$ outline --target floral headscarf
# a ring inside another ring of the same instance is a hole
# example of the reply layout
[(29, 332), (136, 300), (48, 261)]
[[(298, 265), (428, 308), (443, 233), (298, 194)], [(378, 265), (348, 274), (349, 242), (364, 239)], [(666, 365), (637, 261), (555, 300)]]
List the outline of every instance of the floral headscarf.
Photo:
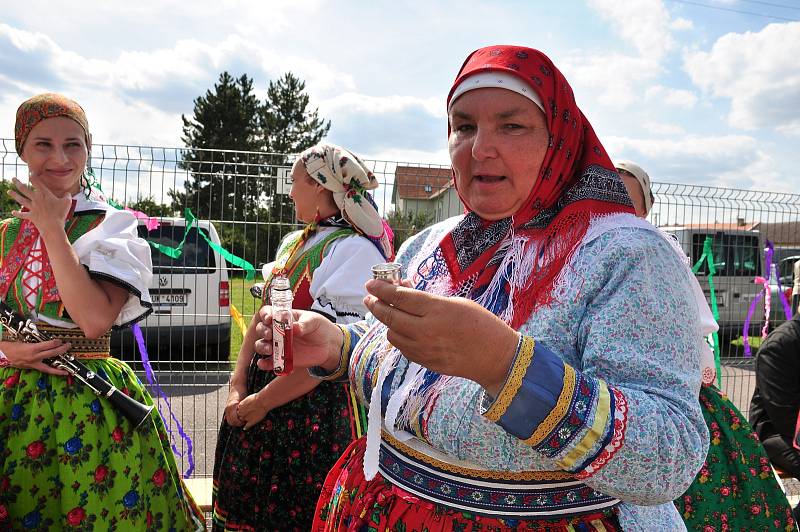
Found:
[(592, 220), (604, 215), (635, 212), (624, 185), (588, 121), (576, 104), (571, 87), (562, 74), (544, 54), (532, 48), (500, 45), (479, 49), (468, 57), (458, 74), (448, 97), (448, 108), (454, 91), (466, 78), (479, 73), (498, 71), (516, 76), (536, 92), (544, 106), (549, 136), (549, 145), (537, 180), (522, 207), (511, 217), (489, 223), (470, 210), (440, 244), (440, 250), (451, 276), (454, 293), (474, 299), (516, 328), (525, 322), (536, 307), (551, 303), (554, 282), (581, 242)]
[(76, 102), (62, 95), (53, 93), (43, 93), (28, 99), (20, 105), (16, 113), (15, 132), (15, 147), (18, 154), (22, 155), (24, 145), (32, 129), (39, 123), (47, 119), (57, 117), (67, 117), (78, 123), (84, 131), (87, 148), (90, 144), (90, 138), (88, 121), (82, 107)]
[(333, 198), (346, 221), (375, 244), (387, 260), (393, 258), (392, 234), (391, 230), (378, 213), (376, 206), (368, 191), (378, 188), (378, 183), (374, 175), (357, 156), (336, 144), (322, 143), (303, 151), (299, 156), (312, 179), (333, 193)]

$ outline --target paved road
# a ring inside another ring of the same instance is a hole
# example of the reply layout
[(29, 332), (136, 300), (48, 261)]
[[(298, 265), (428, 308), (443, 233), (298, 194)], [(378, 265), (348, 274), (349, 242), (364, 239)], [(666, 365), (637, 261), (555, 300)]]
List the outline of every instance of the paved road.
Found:
[[(229, 372), (183, 371), (185, 372), (158, 372), (157, 377), (159, 386), (168, 399), (175, 417), (192, 440), (195, 469), (193, 476), (211, 476), (213, 470), (214, 454), (218, 430), (228, 393)], [(175, 421), (171, 420), (164, 401), (160, 401), (159, 405), (167, 427), (173, 431), (174, 441), (180, 453), (184, 453), (184, 457), (176, 456), (182, 472), (186, 472), (188, 465), (187, 444), (180, 438)], [(158, 395), (154, 387), (148, 386), (154, 398)], [(139, 376), (145, 382), (144, 374)]]

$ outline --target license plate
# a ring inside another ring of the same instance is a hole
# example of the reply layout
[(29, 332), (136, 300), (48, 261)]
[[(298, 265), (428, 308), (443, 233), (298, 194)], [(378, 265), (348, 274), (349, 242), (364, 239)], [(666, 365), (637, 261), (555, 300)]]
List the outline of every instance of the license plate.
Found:
[(153, 305), (170, 306), (187, 306), (187, 294), (154, 294), (151, 296)]

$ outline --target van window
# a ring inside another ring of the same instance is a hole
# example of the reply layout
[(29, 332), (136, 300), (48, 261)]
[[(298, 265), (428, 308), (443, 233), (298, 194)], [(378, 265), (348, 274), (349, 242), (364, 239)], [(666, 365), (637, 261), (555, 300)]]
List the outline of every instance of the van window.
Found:
[[(759, 247), (759, 239), (757, 235), (715, 233), (713, 237), (712, 249), (717, 276), (738, 276), (753, 277), (761, 275), (761, 251)], [(702, 255), (704, 242), (707, 234), (693, 234), (692, 251), (692, 264), (696, 263)], [(708, 264), (704, 261), (698, 271), (698, 275), (708, 275)]]
[[(197, 231), (197, 227), (193, 226), (188, 233), (181, 256), (176, 259), (170, 257), (151, 247), (151, 251), (154, 273), (168, 273), (177, 270), (214, 270), (216, 266), (214, 253), (206, 241)], [(139, 224), (138, 229), (139, 236), (147, 240), (172, 247), (177, 247), (183, 237), (186, 227), (182, 225), (169, 225), (163, 224), (149, 232), (145, 226)]]

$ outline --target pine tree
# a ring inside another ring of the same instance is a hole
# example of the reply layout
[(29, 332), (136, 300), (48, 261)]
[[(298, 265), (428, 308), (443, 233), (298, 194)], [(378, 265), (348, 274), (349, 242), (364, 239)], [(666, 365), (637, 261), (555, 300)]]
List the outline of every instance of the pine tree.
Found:
[[(318, 109), (308, 110), (309, 96), (305, 92), (305, 82), (288, 71), (276, 81), (270, 81), (265, 102), (261, 109), (261, 120), (265, 148), (270, 152), (287, 155), (297, 154), (321, 141), (329, 131), (331, 124), (318, 116)], [(267, 192), (271, 197), (271, 210), (273, 221), (288, 223), (292, 222), (294, 209), (290, 198), (284, 195), (274, 194), (274, 188), (268, 188)], [(286, 156), (282, 164), (289, 164), (289, 160)]]
[(289, 72), (276, 81), (269, 81), (266, 100), (261, 110), (262, 124), (266, 146), (267, 150), (275, 153), (296, 154), (317, 143), (328, 133), (331, 123), (318, 117), (318, 109), (308, 111), (309, 97), (305, 92), (305, 82)]
[(263, 145), (259, 123), (259, 101), (253, 93), (253, 81), (245, 74), (235, 80), (228, 72), (223, 72), (212, 90), (194, 100), (194, 113), (191, 120), (182, 115), (183, 125), (183, 142), (188, 149), (183, 154), (180, 167), (190, 171), (191, 177), (185, 184), (185, 192), (170, 191), (174, 209), (182, 211), (185, 206), (191, 207), (198, 217), (219, 220), (243, 219), (245, 214), (257, 207), (259, 196), (256, 192), (258, 184), (253, 176), (258, 174), (259, 155), (230, 152), (206, 151), (217, 150), (259, 151)]

